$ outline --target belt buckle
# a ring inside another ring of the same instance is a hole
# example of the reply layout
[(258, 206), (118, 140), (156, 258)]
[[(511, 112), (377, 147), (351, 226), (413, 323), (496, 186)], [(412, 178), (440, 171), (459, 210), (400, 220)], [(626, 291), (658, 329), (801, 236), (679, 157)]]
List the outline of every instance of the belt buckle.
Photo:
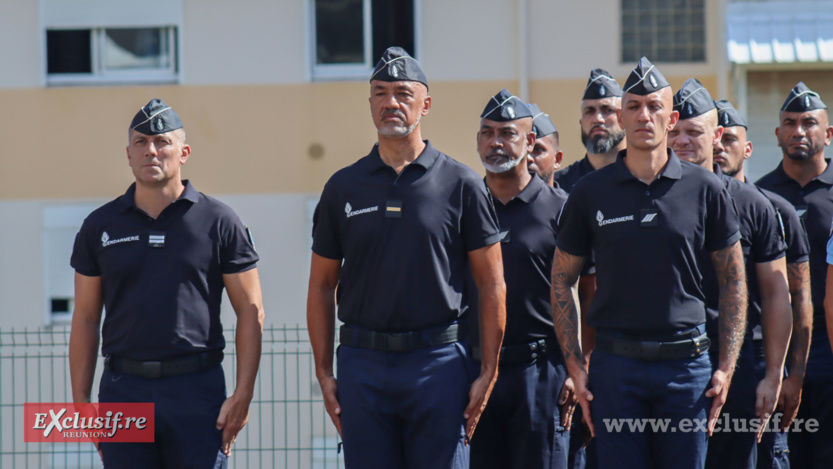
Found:
[(145, 378), (150, 378), (154, 379), (157, 378), (161, 378), (162, 374), (161, 365), (161, 361), (147, 361), (142, 363), (142, 373)]
[(412, 333), (408, 332), (404, 333), (395, 333), (386, 335), (383, 343), (384, 351), (403, 352), (411, 351), (410, 350), (412, 343)]

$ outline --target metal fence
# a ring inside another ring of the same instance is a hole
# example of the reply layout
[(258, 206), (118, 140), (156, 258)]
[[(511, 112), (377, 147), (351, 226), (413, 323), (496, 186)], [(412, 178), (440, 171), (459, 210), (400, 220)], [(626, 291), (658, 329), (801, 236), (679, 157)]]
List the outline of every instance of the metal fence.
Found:
[[(337, 450), (338, 440), (337, 434), (325, 411), (314, 371), (311, 348), (304, 328), (296, 326), (265, 328), (261, 364), (250, 409), (250, 421), (238, 437), (232, 453), (230, 468), (338, 469), (344, 466)], [(101, 468), (101, 463), (91, 443), (24, 443), (23, 404), (27, 402), (72, 402), (68, 362), (69, 327), (60, 326), (35, 330), (0, 330), (0, 468)], [(233, 391), (236, 372), (234, 329), (227, 329), (225, 333), (227, 343), (224, 364), (228, 389)], [(93, 390), (95, 395), (103, 363), (100, 359)]]

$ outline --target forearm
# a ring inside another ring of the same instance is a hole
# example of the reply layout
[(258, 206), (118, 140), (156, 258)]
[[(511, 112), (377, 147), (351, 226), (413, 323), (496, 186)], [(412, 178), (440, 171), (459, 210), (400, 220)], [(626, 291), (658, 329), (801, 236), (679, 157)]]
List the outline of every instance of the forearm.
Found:
[(334, 376), (333, 369), (335, 314), (335, 304), (334, 291), (324, 288), (311, 289), (308, 296), (307, 307), (307, 317), (308, 331), (312, 347), (316, 375), (319, 380)]
[(764, 296), (762, 303), (762, 326), (765, 351), (766, 373), (767, 377), (781, 379), (783, 375), (783, 371), (792, 329), (792, 315), (787, 295), (776, 291)]
[[(813, 316), (809, 268), (809, 262), (805, 262), (788, 264), (787, 269), (791, 300), (793, 322), (788, 361), (790, 375), (803, 378), (805, 373), (809, 353), (813, 323)], [(833, 296), (826, 296), (826, 300), (833, 300)], [(828, 274), (828, 279), (832, 278)], [(832, 323), (828, 319), (828, 324)], [(827, 312), (831, 310), (826, 308)]]
[(69, 340), (69, 363), (73, 402), (91, 402), (91, 393), (99, 346), (99, 322), (74, 317)]
[(480, 325), (481, 369), (481, 376), (491, 376), (497, 372), (500, 348), (504, 337), (506, 318), (505, 300), (506, 288), (503, 280), (499, 279), (490, 284), (479, 287)]
[(250, 401), (253, 395), (255, 382), (260, 362), (262, 345), (263, 315), (262, 309), (258, 309), (255, 305), (251, 305), (248, 311), (238, 313), (236, 336), (235, 336), (237, 360), (237, 368), (236, 385), (234, 393), (246, 398)]
[(743, 257), (739, 242), (737, 242), (732, 246), (722, 249), (713, 253), (712, 258), (718, 277), (719, 291), (719, 360), (718, 369), (730, 375), (733, 373), (743, 340), (747, 321), (747, 288)]
[(551, 284), (551, 294), (553, 321), (556, 334), (570, 374), (574, 375), (585, 369), (585, 360), (582, 352), (579, 338), (580, 328), (580, 323), (578, 311), (572, 290), (572, 286), (577, 281), (583, 258), (564, 253), (561, 249), (556, 249), (553, 265)]

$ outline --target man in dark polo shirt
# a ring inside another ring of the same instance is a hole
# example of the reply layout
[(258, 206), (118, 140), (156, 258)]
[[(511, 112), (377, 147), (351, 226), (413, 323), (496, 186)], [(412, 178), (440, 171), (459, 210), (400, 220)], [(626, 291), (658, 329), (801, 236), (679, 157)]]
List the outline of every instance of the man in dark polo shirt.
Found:
[(554, 186), (554, 174), (560, 168), (563, 157), (563, 153), (560, 148), (559, 135), (548, 114), (544, 113), (536, 104), (527, 104), (529, 110), (533, 117), (533, 128), (536, 138), (533, 150), (528, 155), (527, 161), (529, 171), (539, 177), (549, 186)]
[[(786, 362), (789, 370), (795, 370), (784, 377), (779, 398), (778, 410), (782, 413), (773, 415), (770, 430), (764, 433), (758, 446), (758, 469), (785, 469), (790, 467), (787, 434), (781, 429), (789, 428), (798, 410), (809, 348), (812, 318), (812, 309), (809, 272), (809, 241), (803, 226), (793, 206), (782, 197), (768, 190), (754, 186), (770, 201), (783, 222), (786, 244), (787, 279), (789, 285), (793, 323), (791, 341)], [(724, 128), (721, 138), (714, 148), (714, 162), (719, 165), (724, 174), (747, 183), (744, 172), (744, 163), (752, 154), (753, 149), (752, 142), (747, 140), (747, 124), (742, 115), (726, 100), (715, 101), (718, 112), (718, 122)], [(753, 330), (753, 350), (763, 350), (761, 325), (756, 325)], [(756, 352), (756, 369), (765, 369), (764, 358)], [(774, 424), (780, 418), (780, 425)]]
[(617, 111), (621, 109), (622, 90), (617, 81), (606, 71), (602, 69), (592, 69), (586, 88), (582, 98), (580, 124), (582, 142), (587, 151), (584, 158), (559, 171), (555, 175), (555, 183), (569, 193), (577, 181), (587, 174), (615, 162), (618, 152), (625, 149), (625, 133), (618, 122), (616, 116)]
[[(619, 121), (627, 134), (627, 147), (613, 164), (584, 176), (574, 187), (560, 215), (552, 279), (553, 314), (556, 331), (581, 404), (595, 434), (599, 467), (639, 468), (652, 467), (702, 468), (706, 460), (707, 429), (711, 432), (725, 400), (746, 322), (746, 286), (737, 216), (725, 188), (713, 174), (679, 159), (667, 146), (667, 133), (676, 123), (678, 114), (672, 108), (672, 91), (660, 72), (643, 56), (625, 84)], [(588, 373), (578, 337), (579, 319), (570, 286), (577, 280), (585, 257), (592, 251), (595, 255), (598, 289), (587, 315), (587, 324), (596, 328), (596, 341)], [(706, 298), (699, 283), (704, 269), (715, 268), (721, 285), (720, 363), (714, 373), (709, 359), (705, 323)], [(668, 425), (667, 429), (652, 428), (645, 418), (653, 418)], [(701, 252), (710, 251), (713, 265), (703, 265)], [(643, 430), (630, 428), (626, 422), (648, 424)]]
[[(668, 144), (679, 157), (716, 173), (732, 198), (739, 215), (741, 240), (747, 275), (749, 299), (747, 332), (720, 422), (721, 429), (709, 440), (706, 468), (733, 467), (755, 469), (757, 462), (757, 442), (761, 437), (776, 406), (781, 385), (785, 357), (791, 331), (791, 315), (785, 256), (786, 247), (781, 222), (772, 205), (759, 190), (720, 172), (720, 168), (713, 164), (714, 145), (721, 140), (723, 129), (718, 123), (718, 112), (709, 91), (697, 80), (691, 77), (674, 96), (674, 108), (680, 116), (675, 128), (669, 132)], [(720, 292), (716, 275), (710, 271), (705, 271), (702, 282), (707, 301), (707, 332), (712, 342), (712, 362), (716, 361), (719, 339), (718, 313)], [(756, 417), (762, 424), (758, 430), (750, 426)], [(754, 345), (753, 336), (757, 328), (758, 347)], [(765, 354), (767, 359), (758, 361), (757, 357)]]
[[(127, 157), (136, 181), (125, 194), (89, 214), (76, 237), (71, 263), (75, 271), (75, 303), (69, 349), (70, 369), (74, 402), (90, 402), (103, 305), (105, 312), (100, 345), (106, 361), (99, 392), (99, 402), (153, 402), (155, 406), (155, 443), (100, 443), (100, 450), (106, 468), (189, 468), (224, 467), (237, 434), (246, 423), (260, 358), (263, 312), (255, 249), (247, 229), (229, 207), (197, 191), (189, 181), (181, 179), (181, 168), (191, 154), (179, 115), (162, 101), (155, 98), (138, 112), (130, 125)], [(221, 364), (225, 344), (219, 309), (224, 287), (237, 316), (237, 387), (228, 399)]]
[(543, 133), (555, 128), (542, 112), (537, 115), (518, 98), (503, 90), (488, 102), (481, 116), (481, 124), (477, 136), (478, 153), (486, 170), (485, 182), (493, 198), (501, 230), (501, 245), (507, 292), (506, 332), (500, 356), (499, 377), (472, 442), (471, 468), (482, 469), (566, 468), (570, 418), (575, 405), (571, 389), (563, 396), (566, 373), (561, 352), (556, 340), (549, 305), (551, 267), (558, 214), (567, 196), (562, 190), (552, 188), (527, 169), (528, 155), (537, 142), (533, 117), (537, 118), (539, 132)]
[[(475, 172), (452, 159), (421, 139), (420, 119), (431, 110), (427, 81), (418, 63), (398, 46), (385, 51), (370, 79), (370, 108), (379, 139), (370, 154), (333, 175), (326, 184), (315, 212), (307, 316), (317, 375), (329, 415), (343, 438), (346, 468), (466, 468), (469, 463), (468, 442), (497, 378), (498, 355), (505, 325), (505, 291), (497, 219), (484, 183)], [(470, 270), (479, 292), (482, 361), (479, 376), (468, 353), (466, 326), (470, 296), (478, 293), (465, 289)], [(338, 354), (338, 383), (332, 372), (336, 293), (341, 326)]]
[[(796, 420), (815, 419), (818, 425), (817, 431), (807, 431), (806, 427), (797, 432), (793, 427), (789, 433), (789, 441), (791, 466), (797, 468), (817, 468), (828, 467), (833, 459), (833, 389), (833, 357), (825, 319), (825, 287), (827, 280), (826, 245), (829, 238), (833, 216), (833, 168), (824, 155), (824, 148), (833, 140), (833, 128), (829, 123), (828, 109), (818, 94), (809, 89), (802, 83), (798, 83), (785, 100), (779, 115), (780, 124), (775, 133), (784, 156), (777, 168), (757, 181), (757, 185), (780, 195), (793, 204), (806, 229), (810, 244), (810, 274), (813, 310), (812, 339), (804, 377), (803, 394)], [(800, 375), (803, 370), (791, 370), (787, 372)]]

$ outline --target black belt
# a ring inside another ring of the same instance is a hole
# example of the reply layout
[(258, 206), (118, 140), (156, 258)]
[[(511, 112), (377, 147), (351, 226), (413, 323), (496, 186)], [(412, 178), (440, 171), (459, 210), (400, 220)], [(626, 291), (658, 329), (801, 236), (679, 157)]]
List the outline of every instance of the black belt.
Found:
[(207, 352), (199, 353), (173, 359), (156, 361), (142, 361), (107, 355), (105, 359), (105, 368), (118, 373), (128, 374), (151, 379), (163, 378), (195, 373), (206, 370), (220, 364), (223, 358), (223, 350), (214, 350)]
[(613, 337), (598, 333), (595, 339), (595, 349), (605, 353), (627, 358), (649, 361), (668, 360), (675, 360), (687, 358), (695, 358), (708, 351), (710, 342), (706, 334), (681, 340), (657, 341), (634, 340), (630, 338)]
[[(500, 353), (499, 364), (514, 364), (532, 361), (540, 356), (544, 356), (548, 349), (554, 349), (556, 345), (555, 341), (544, 339), (539, 340), (523, 344), (505, 346), (501, 347)], [(472, 358), (477, 361), (482, 361), (482, 350), (478, 345), (472, 348)]]
[(341, 325), (339, 343), (343, 345), (370, 349), (387, 352), (409, 352), (416, 349), (457, 342), (465, 337), (460, 324), (455, 323), (450, 325), (414, 331), (390, 333), (355, 328), (347, 325)]

